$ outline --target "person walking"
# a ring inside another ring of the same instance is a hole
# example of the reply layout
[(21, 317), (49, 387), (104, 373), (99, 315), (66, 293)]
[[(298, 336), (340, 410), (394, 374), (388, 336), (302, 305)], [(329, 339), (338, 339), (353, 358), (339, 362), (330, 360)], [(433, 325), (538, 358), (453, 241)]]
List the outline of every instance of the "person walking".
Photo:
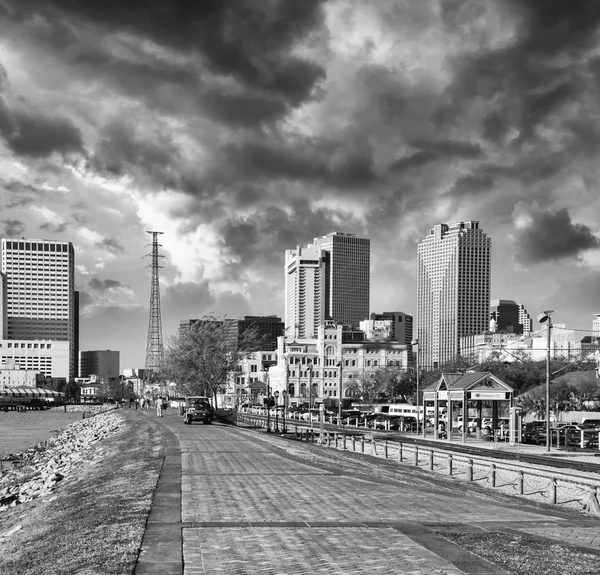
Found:
[(157, 415), (158, 417), (162, 417), (162, 400), (160, 397), (156, 402), (156, 407)]

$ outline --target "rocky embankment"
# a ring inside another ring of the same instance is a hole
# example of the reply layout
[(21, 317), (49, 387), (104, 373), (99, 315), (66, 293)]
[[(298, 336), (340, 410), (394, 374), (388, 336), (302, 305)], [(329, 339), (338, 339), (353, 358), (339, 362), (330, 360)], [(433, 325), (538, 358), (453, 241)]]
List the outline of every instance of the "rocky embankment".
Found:
[[(124, 425), (123, 419), (116, 412), (110, 412), (83, 419), (68, 426), (62, 433), (46, 441), (42, 441), (13, 458), (8, 462), (3, 462), (5, 468), (0, 475), (0, 512), (4, 509), (32, 501), (39, 498), (48, 499), (52, 497), (57, 485), (84, 464), (94, 465), (102, 460), (103, 450), (100, 444), (104, 439), (118, 432)], [(12, 467), (6, 469), (7, 464)]]
[(51, 407), (48, 411), (55, 411), (80, 412), (84, 412), (88, 414), (95, 414), (102, 413), (108, 411), (114, 410), (116, 408), (115, 404), (91, 405), (84, 405), (86, 404), (77, 405), (67, 405), (65, 410), (64, 406)]

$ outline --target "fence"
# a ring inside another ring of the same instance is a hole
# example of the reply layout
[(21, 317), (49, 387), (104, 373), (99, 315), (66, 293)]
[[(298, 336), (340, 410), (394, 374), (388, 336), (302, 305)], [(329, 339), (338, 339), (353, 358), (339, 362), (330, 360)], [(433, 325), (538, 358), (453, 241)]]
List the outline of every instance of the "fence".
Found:
[[(348, 451), (368, 454), (375, 457), (394, 460), (400, 463), (469, 482), (475, 482), (488, 488), (537, 501), (589, 513), (600, 517), (600, 507), (598, 500), (600, 485), (600, 478), (577, 475), (555, 469), (547, 469), (516, 463), (499, 462), (495, 458), (452, 453), (441, 448), (424, 447), (411, 442), (380, 440), (325, 430), (322, 438), (319, 429), (309, 429), (288, 424), (287, 429), (296, 439), (319, 443), (325, 446)], [(265, 419), (239, 414), (237, 422), (261, 428), (267, 428), (267, 423)]]

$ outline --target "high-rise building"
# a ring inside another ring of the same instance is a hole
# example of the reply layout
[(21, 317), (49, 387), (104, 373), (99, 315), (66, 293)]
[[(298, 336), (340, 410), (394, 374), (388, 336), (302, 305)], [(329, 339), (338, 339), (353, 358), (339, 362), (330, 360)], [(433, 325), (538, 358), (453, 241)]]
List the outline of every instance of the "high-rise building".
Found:
[(88, 351), (81, 351), (79, 358), (79, 369), (80, 377), (85, 378), (94, 375), (104, 379), (118, 378), (120, 374), (120, 352), (113, 350), (92, 350)]
[(520, 304), (519, 309), (519, 323), (522, 329), (522, 334), (526, 336), (533, 332), (533, 321), (523, 304)]
[(277, 348), (277, 339), (284, 334), (284, 324), (280, 317), (273, 315), (269, 316), (246, 316), (242, 319), (234, 319), (228, 318), (224, 320), (230, 337), (236, 337), (239, 339), (246, 330), (251, 329), (255, 331), (257, 336), (261, 341), (261, 349), (265, 351), (275, 351)]
[(284, 324), (279, 316), (273, 315), (267, 316), (246, 316), (242, 319), (236, 319), (230, 318), (220, 319), (216, 318), (180, 320), (179, 333), (182, 334), (195, 325), (205, 322), (217, 323), (225, 326), (227, 337), (239, 340), (244, 332), (249, 329), (253, 329), (260, 340), (260, 348), (266, 351), (273, 351), (277, 349), (277, 338), (284, 334)]
[(298, 247), (292, 250), (287, 250), (285, 260), (285, 314), (286, 336), (296, 338), (315, 337), (318, 329), (328, 319), (356, 328), (369, 315), (370, 283), (370, 240), (348, 233), (334, 232), (317, 238), (305, 248)]
[(418, 247), (418, 293), (417, 334), (419, 341), (419, 362), (425, 368), (436, 368), (453, 359), (460, 353), (460, 338), (469, 335), (482, 333), (488, 329), (490, 300), (490, 268), (491, 240), (475, 220), (448, 224), (436, 224)]
[(75, 338), (74, 250), (71, 242), (64, 242), (31, 238), (11, 239), (3, 238), (1, 246), (1, 270), (6, 276), (6, 334), (8, 340), (41, 340), (66, 341), (69, 345), (69, 379), (76, 375)]
[(600, 313), (595, 313), (593, 317), (592, 326), (592, 337), (595, 338), (600, 338)]
[(328, 281), (326, 264), (329, 260), (329, 254), (323, 251), (320, 246), (310, 245), (305, 248), (299, 247), (285, 251), (285, 334), (287, 338), (293, 339), (315, 337), (319, 326), (323, 324), (325, 317), (327, 287)]
[(495, 299), (490, 301), (490, 319), (495, 322), (496, 331), (501, 332), (520, 334), (522, 333), (522, 326), (520, 325), (519, 318), (520, 309), (518, 304), (514, 300)]

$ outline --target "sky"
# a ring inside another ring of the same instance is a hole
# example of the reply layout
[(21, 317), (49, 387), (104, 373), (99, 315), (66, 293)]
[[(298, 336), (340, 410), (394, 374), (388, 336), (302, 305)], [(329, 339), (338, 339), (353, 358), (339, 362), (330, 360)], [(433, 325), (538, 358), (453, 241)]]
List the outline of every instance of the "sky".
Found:
[(181, 320), (205, 316), (284, 315), (284, 250), (311, 243), (313, 238), (338, 230), (371, 239), (371, 312), (400, 311), (416, 314), (416, 246), (436, 223), (477, 220), (492, 239), (492, 297), (522, 302), (532, 315), (554, 308), (553, 322), (591, 331), (592, 314), (600, 311), (600, 3), (596, 0), (377, 0), (205, 0), (201, 2), (166, 0), (0, 0), (0, 235), (72, 241), (76, 254), (76, 288), (81, 292), (80, 349), (115, 349), (121, 351), (121, 368), (144, 367), (150, 301), (150, 230), (161, 231), (161, 307), (164, 338), (175, 332)]

